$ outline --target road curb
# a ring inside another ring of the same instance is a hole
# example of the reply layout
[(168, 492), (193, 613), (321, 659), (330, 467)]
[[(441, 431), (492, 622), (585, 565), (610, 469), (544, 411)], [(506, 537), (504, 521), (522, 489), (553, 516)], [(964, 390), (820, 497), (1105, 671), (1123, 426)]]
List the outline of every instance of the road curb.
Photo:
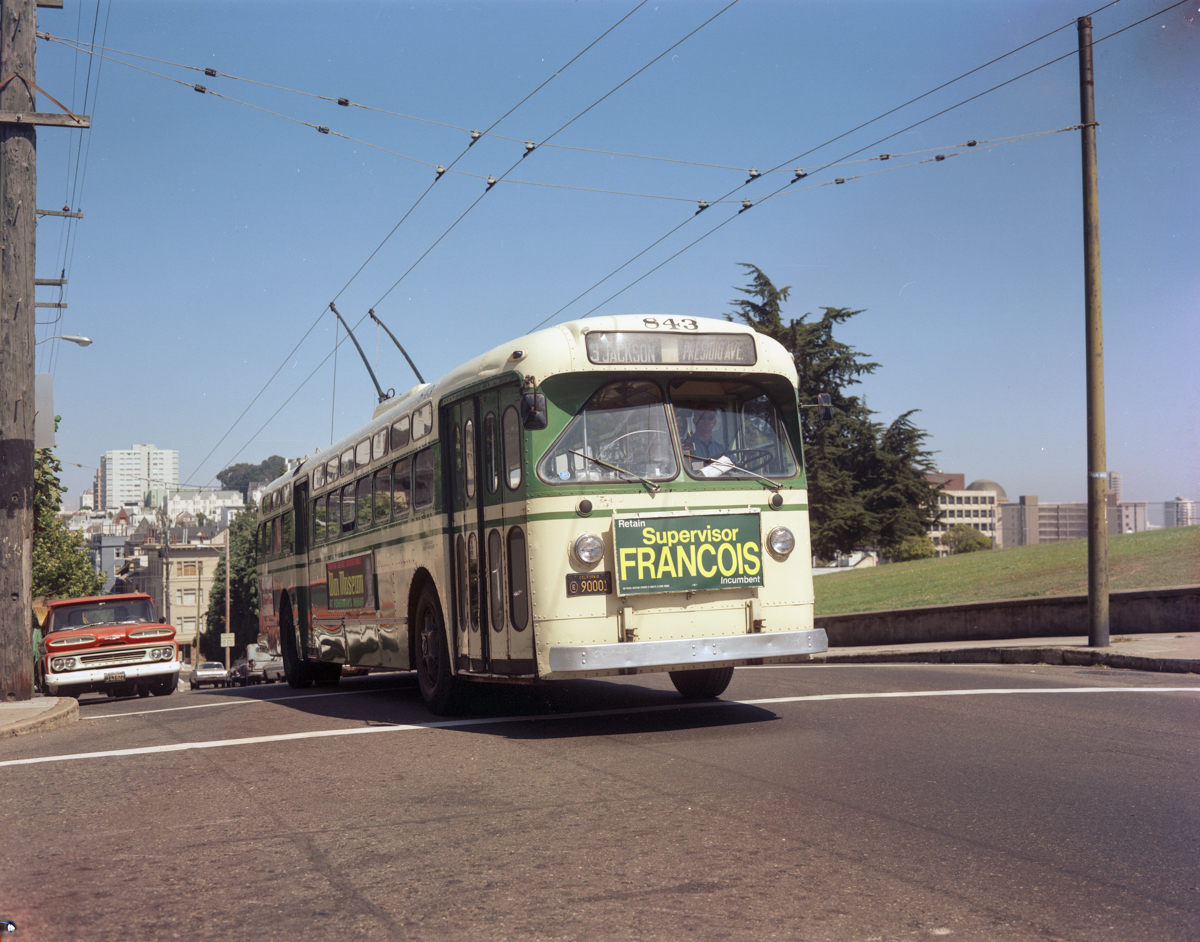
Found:
[(1044, 648), (989, 648), (912, 652), (901, 651), (850, 653), (832, 653), (812, 659), (829, 664), (864, 663), (1042, 664), (1069, 666), (1101, 666), (1120, 669), (1167, 673), (1200, 673), (1200, 659), (1162, 658), (1123, 654), (1101, 650), (1048, 647)]
[(55, 702), (44, 711), (28, 719), (23, 719), (0, 727), (0, 738), (14, 737), (31, 733), (52, 730), (71, 724), (79, 719), (79, 705), (77, 699), (70, 697), (53, 698)]

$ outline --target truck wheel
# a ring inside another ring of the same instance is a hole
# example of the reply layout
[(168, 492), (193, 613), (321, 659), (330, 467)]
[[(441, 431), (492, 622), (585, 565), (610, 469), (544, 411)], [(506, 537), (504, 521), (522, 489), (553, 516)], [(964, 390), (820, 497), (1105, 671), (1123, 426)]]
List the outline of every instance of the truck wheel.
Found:
[(149, 685), (149, 691), (156, 696), (166, 696), (170, 695), (177, 689), (178, 683), (178, 674), (172, 674), (168, 678), (155, 681)]
[(726, 690), (733, 676), (734, 666), (728, 667), (669, 672), (672, 682), (679, 693), (688, 698), (697, 699), (711, 699), (717, 697)]
[(430, 711), (437, 715), (446, 715), (455, 709), (460, 696), (462, 683), (453, 673), (451, 660), (452, 654), (446, 641), (442, 610), (436, 590), (430, 583), (426, 583), (418, 599), (415, 622), (417, 632), (416, 643), (416, 667), (421, 694)]

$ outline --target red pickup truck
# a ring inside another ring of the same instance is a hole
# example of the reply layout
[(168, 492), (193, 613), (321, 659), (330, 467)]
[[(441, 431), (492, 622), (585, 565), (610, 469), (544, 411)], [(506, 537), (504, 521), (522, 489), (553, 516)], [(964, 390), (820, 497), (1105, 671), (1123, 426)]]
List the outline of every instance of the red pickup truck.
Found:
[(86, 692), (99, 692), (114, 696), (167, 696), (176, 690), (181, 666), (174, 628), (158, 621), (150, 595), (138, 593), (51, 601), (44, 625), (44, 637), (39, 646), (35, 681), (43, 695), (76, 697)]

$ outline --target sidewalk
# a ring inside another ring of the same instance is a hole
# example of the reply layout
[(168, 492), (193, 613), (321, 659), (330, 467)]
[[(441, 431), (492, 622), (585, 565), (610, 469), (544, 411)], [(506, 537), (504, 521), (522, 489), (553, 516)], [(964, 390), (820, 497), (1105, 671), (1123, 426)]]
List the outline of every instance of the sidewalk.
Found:
[(11, 737), (58, 728), (74, 722), (79, 719), (79, 705), (77, 699), (66, 697), (46, 697), (36, 696), (29, 701), (0, 702), (0, 738)]
[[(831, 648), (824, 657), (817, 656), (813, 661), (831, 664), (864, 663), (985, 663), (1008, 664), (1040, 663), (1053, 665), (1090, 666), (1169, 673), (1200, 674), (1200, 632), (1112, 636), (1108, 648), (1088, 648), (1087, 637), (1073, 637), (919, 644), (848, 648)], [(0, 738), (53, 729), (75, 722), (79, 717), (79, 703), (72, 698), (37, 697), (27, 702), (0, 702)]]
[(1086, 636), (940, 643), (904, 644), (885, 646), (830, 648), (825, 658), (814, 658), (830, 664), (861, 663), (988, 663), (1009, 664), (1040, 663), (1054, 665), (1089, 666), (1171, 673), (1200, 673), (1200, 632), (1110, 636), (1110, 646), (1103, 648), (1090, 648)]

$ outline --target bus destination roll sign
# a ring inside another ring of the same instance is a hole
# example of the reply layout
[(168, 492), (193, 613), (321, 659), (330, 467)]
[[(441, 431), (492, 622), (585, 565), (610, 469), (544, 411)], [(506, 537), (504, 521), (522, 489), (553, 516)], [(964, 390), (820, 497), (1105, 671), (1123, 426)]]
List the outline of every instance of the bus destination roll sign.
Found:
[(618, 595), (763, 586), (762, 572), (760, 515), (756, 512), (736, 513), (619, 517), (614, 522), (614, 536), (617, 559)]

